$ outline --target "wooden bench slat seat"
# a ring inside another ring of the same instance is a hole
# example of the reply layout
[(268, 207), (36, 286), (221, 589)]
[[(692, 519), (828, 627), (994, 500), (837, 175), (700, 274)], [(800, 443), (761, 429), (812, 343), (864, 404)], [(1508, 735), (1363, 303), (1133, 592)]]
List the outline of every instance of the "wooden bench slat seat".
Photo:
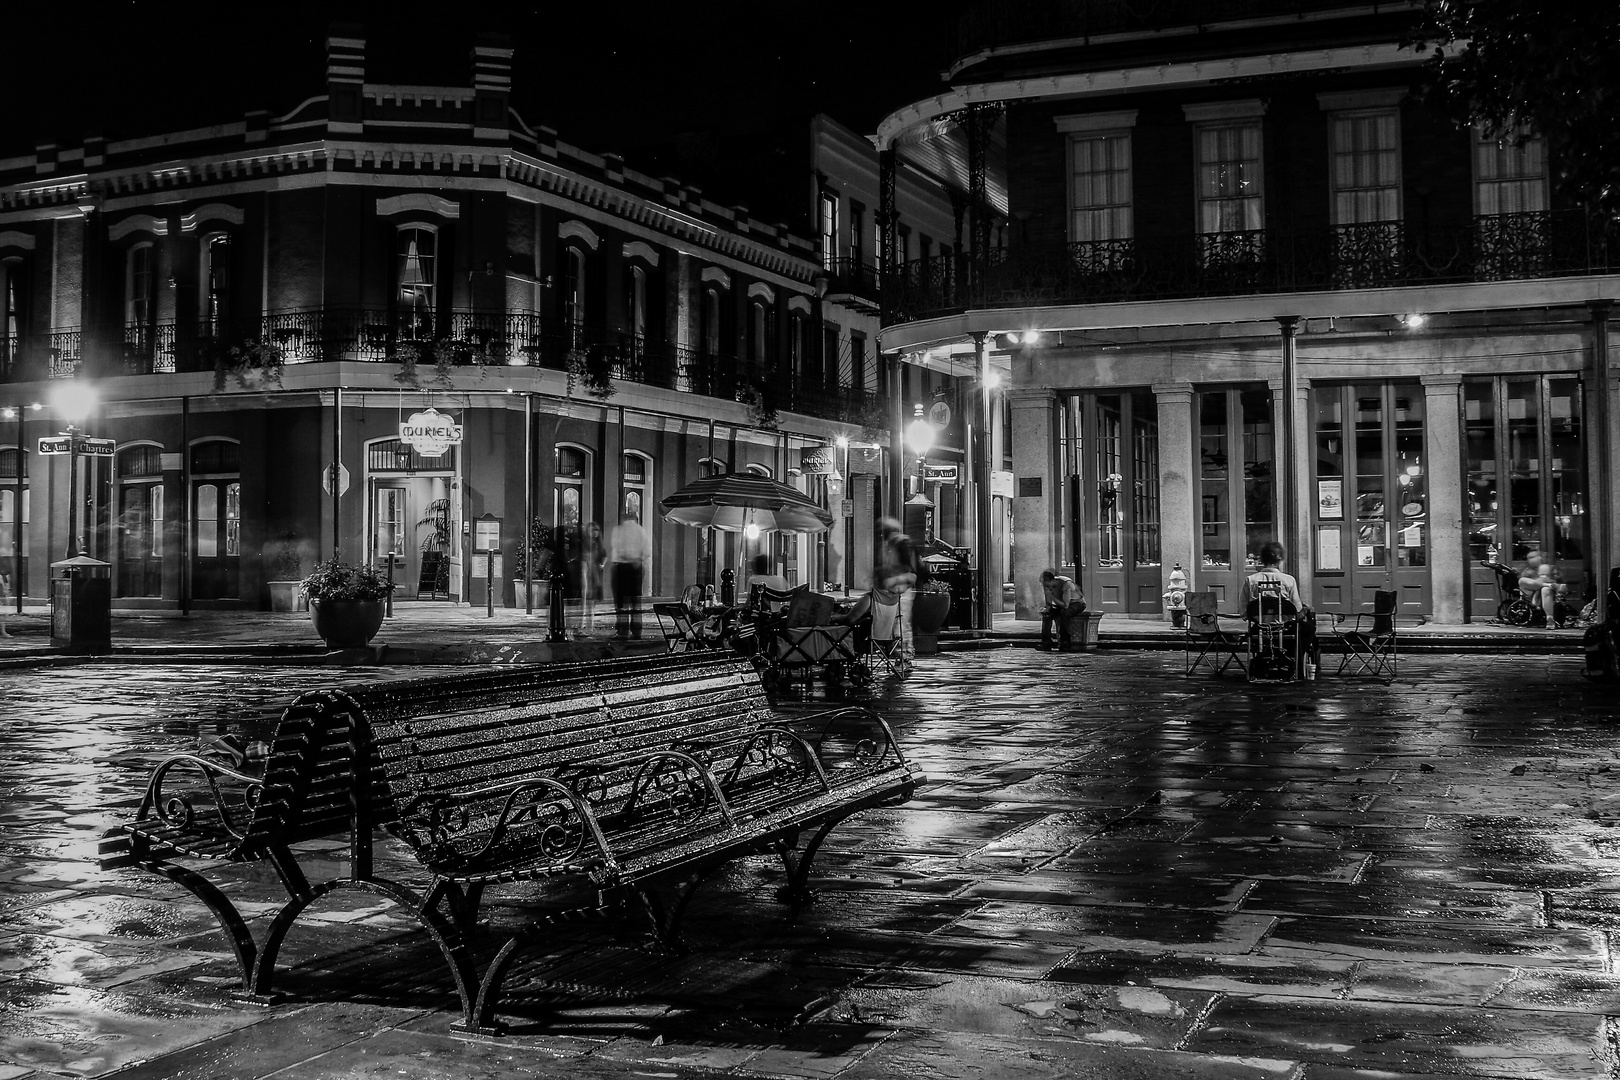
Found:
[[(182, 883), (210, 907), (235, 948), (247, 996), (269, 1001), (279, 943), (307, 905), (336, 889), (359, 889), (387, 897), (411, 910), (441, 947), (462, 1002), (461, 1029), (490, 1032), (501, 983), (514, 955), (549, 925), (542, 917), (503, 944), (480, 976), (468, 942), (486, 886), (520, 882), (544, 895), (571, 898), (577, 916), (637, 898), (650, 916), (659, 941), (672, 941), (692, 891), (710, 869), (745, 854), (776, 853), (789, 873), (782, 895), (796, 908), (808, 900), (808, 868), (827, 831), (856, 811), (907, 800), (923, 777), (906, 762), (885, 722), (865, 709), (839, 709), (786, 726), (774, 715), (754, 666), (731, 655), (668, 655), (504, 669), (302, 694), (281, 714), (262, 776), (247, 775), (196, 755), (180, 755), (157, 766), (135, 818), (106, 834), (103, 867), (142, 866)], [(234, 862), (266, 860), (290, 897), (257, 943), (229, 898), (180, 859)], [(424, 893), (373, 874), (373, 833), (379, 826), (403, 840), (433, 879)], [(303, 840), (344, 836), (350, 847), (347, 876), (310, 886), (289, 847)]]

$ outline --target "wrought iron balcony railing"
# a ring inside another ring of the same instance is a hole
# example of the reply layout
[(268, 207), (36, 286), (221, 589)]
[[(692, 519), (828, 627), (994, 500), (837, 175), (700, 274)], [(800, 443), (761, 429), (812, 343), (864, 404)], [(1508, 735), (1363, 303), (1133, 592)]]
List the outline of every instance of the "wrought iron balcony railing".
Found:
[(1484, 216), (1465, 229), (1418, 231), (1401, 222), (1340, 226), (1320, 231), (1257, 231), (1174, 238), (1136, 238), (995, 250), (982, 264), (963, 259), (907, 263), (885, 286), (886, 322), (895, 323), (976, 308), (1116, 302), (1533, 279), (1620, 272), (1620, 246), (1614, 224), (1574, 211)]
[(860, 258), (847, 256), (831, 260), (827, 270), (829, 278), (828, 293), (832, 295), (846, 294), (869, 300), (876, 304), (880, 295), (880, 267)]
[(866, 392), (823, 382), (816, 373), (745, 361), (721, 351), (697, 350), (650, 340), (646, 337), (529, 312), (456, 311), (446, 316), (356, 307), (269, 313), (250, 328), (207, 323), (164, 323), (146, 327), (115, 326), (87, 339), (79, 329), (0, 337), (0, 382), (74, 375), (88, 350), (110, 369), (133, 375), (212, 371), (237, 348), (256, 338), (280, 347), (286, 364), (338, 361), (414, 364), (425, 379), (436, 366), (529, 365), (567, 371), (573, 355), (578, 369), (624, 381), (752, 404), (758, 402), (833, 419), (854, 419), (866, 409)]

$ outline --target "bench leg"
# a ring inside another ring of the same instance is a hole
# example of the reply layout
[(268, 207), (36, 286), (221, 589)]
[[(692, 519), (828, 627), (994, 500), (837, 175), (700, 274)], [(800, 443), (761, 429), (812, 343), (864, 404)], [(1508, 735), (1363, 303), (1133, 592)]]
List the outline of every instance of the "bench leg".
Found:
[(671, 897), (668, 901), (650, 886), (638, 889), (637, 894), (652, 924), (655, 941), (662, 948), (676, 951), (679, 947), (679, 927), (692, 897), (710, 872), (706, 869), (677, 884), (670, 889)]
[(502, 994), (503, 983), (519, 951), (556, 922), (568, 922), (593, 917), (609, 906), (605, 900), (599, 899), (599, 906), (593, 909), (567, 911), (532, 922), (508, 939), (490, 962), (478, 984), (476, 996), (470, 1005), (464, 1005), (463, 1018), (450, 1024), (452, 1031), (498, 1037), (504, 1033), (500, 1025), (495, 1022), (494, 1013)]
[(273, 990), (274, 966), (281, 944), (300, 914), (314, 901), (331, 892), (351, 889), (383, 896), (414, 914), (438, 946), (450, 969), (465, 1014), (470, 1014), (474, 1003), (473, 987), (476, 982), (476, 969), (469, 950), (455, 924), (424, 902), (415, 892), (403, 886), (377, 879), (338, 879), (321, 883), (308, 890), (306, 895), (293, 898), (277, 914), (266, 934), (246, 992), (238, 996), (262, 1003), (273, 1003), (278, 999)]
[(208, 880), (190, 869), (160, 860), (144, 859), (137, 864), (157, 873), (182, 886), (204, 903), (210, 910), (225, 935), (238, 963), (244, 991), (250, 987), (257, 956), (257, 948), (242, 916), (230, 899)]
[(795, 854), (791, 849), (783, 852), (782, 857), (788, 876), (788, 883), (778, 890), (776, 898), (790, 905), (789, 921), (794, 921), (803, 907), (814, 902), (815, 895), (808, 887), (807, 882), (813, 860), (821, 845), (830, 831), (850, 815), (844, 815), (829, 820), (821, 825), (801, 852)]

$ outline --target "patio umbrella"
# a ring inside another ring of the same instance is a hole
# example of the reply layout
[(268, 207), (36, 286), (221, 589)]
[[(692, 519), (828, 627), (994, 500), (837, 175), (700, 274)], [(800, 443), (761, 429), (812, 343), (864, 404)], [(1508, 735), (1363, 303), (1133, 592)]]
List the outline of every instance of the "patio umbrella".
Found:
[(666, 520), (697, 527), (742, 532), (752, 523), (761, 531), (820, 532), (831, 528), (833, 516), (798, 490), (767, 477), (749, 473), (728, 473), (702, 478), (685, 486), (660, 501)]

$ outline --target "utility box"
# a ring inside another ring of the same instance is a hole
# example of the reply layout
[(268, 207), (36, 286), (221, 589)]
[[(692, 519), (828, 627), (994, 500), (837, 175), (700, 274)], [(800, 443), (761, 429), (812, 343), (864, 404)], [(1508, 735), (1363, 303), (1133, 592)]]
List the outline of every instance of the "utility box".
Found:
[(77, 653), (110, 653), (110, 564), (81, 555), (51, 564), (52, 586), (51, 639), (53, 645)]

